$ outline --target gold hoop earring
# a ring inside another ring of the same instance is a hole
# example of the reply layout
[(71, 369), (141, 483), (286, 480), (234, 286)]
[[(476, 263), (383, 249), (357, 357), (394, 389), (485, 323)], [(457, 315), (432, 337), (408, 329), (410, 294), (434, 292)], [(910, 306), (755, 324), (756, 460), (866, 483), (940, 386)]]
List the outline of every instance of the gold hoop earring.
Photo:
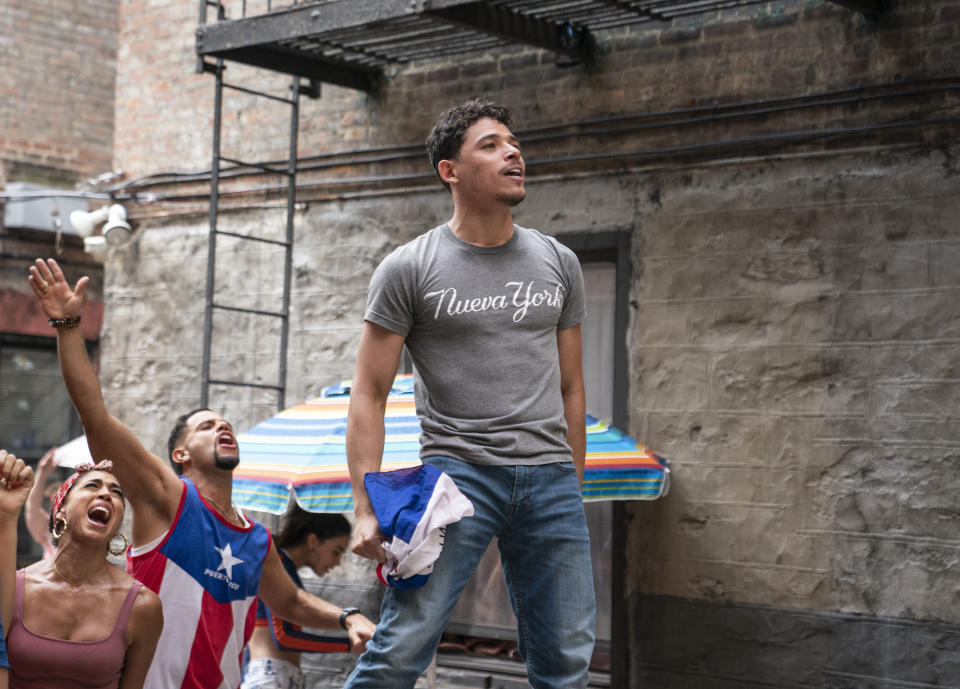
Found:
[(54, 522), (51, 532), (54, 538), (58, 540), (63, 536), (67, 529), (68, 524), (65, 518), (61, 516), (57, 518)]
[[(122, 532), (118, 532), (115, 537), (111, 541), (108, 550), (112, 556), (118, 557), (124, 553), (129, 547), (129, 542), (126, 536)], [(115, 550), (113, 546), (113, 540), (118, 537), (121, 538), (123, 542), (123, 546), (119, 549)]]

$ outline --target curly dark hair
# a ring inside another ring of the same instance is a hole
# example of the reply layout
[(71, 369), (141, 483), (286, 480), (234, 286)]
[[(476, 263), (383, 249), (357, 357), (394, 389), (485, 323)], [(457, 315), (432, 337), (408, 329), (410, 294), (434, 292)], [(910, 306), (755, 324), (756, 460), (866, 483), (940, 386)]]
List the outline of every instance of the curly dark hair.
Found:
[[(432, 167), (439, 177), (438, 165), (441, 160), (456, 158), (459, 154), (466, 130), (478, 120), (482, 118), (491, 118), (509, 127), (511, 119), (508, 109), (492, 100), (481, 98), (475, 98), (445, 110), (437, 120), (426, 140), (427, 154)], [(450, 186), (441, 179), (441, 183), (450, 192)]]
[(213, 411), (207, 408), (196, 408), (178, 417), (168, 437), (167, 447), (168, 451), (168, 457), (175, 472), (178, 476), (182, 474), (182, 467), (180, 463), (173, 461), (173, 453), (183, 436), (187, 428), (187, 423), (190, 417), (201, 411)]
[(277, 548), (287, 548), (297, 546), (304, 542), (309, 534), (314, 534), (320, 542), (333, 538), (351, 534), (351, 526), (348, 520), (341, 514), (307, 512), (294, 503), (288, 509), (283, 519), (282, 527), (274, 536), (274, 542)]

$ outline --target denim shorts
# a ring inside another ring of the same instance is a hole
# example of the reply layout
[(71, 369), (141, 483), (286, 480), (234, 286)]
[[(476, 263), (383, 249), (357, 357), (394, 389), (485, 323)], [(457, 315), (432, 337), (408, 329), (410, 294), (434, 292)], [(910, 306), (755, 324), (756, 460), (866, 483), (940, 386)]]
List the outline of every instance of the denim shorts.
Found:
[(300, 668), (284, 660), (269, 658), (255, 658), (248, 662), (240, 689), (304, 689), (304, 678)]

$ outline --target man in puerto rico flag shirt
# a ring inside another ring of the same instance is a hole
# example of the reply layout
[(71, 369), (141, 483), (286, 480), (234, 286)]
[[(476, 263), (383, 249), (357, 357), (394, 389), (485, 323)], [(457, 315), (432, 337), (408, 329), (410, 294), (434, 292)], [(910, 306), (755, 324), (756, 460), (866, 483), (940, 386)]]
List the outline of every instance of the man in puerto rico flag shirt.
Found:
[[(61, 327), (56, 329), (61, 370), (69, 395), (80, 416), (92, 457), (97, 461), (109, 458), (132, 508), (132, 547), (128, 555), (128, 570), (162, 599), (165, 624), (145, 686), (160, 689), (238, 689), (241, 679), (241, 653), (253, 629), (258, 594), (276, 614), (301, 626), (340, 630), (341, 608), (297, 588), (285, 571), (265, 527), (247, 520), (232, 503), (232, 473), (239, 461), (239, 448), (231, 425), (211, 409), (197, 409), (179, 417), (170, 435), (167, 448), (171, 465), (145, 448), (128, 427), (108, 412), (79, 327)], [(48, 319), (79, 320), (87, 277), (81, 278), (72, 289), (55, 260), (37, 260), (31, 271), (30, 281)], [(351, 614), (344, 621), (353, 652), (363, 651), (375, 626), (362, 614)]]

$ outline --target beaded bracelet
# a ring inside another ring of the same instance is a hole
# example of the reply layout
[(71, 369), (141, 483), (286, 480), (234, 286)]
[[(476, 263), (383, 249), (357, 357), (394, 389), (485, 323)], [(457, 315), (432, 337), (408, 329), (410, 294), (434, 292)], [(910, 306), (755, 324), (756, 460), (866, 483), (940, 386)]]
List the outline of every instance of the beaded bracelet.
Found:
[(49, 325), (56, 329), (67, 328), (75, 328), (81, 323), (81, 317), (78, 313), (76, 317), (52, 318), (48, 319)]

